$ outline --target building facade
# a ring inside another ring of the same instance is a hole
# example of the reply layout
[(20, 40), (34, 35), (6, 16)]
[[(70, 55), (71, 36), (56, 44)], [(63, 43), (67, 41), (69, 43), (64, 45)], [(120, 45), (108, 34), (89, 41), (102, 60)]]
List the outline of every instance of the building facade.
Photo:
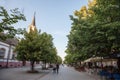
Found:
[(22, 66), (21, 62), (17, 60), (16, 59), (17, 54), (16, 53), (14, 50), (15, 48), (15, 46), (11, 44), (9, 44), (5, 42), (0, 41), (0, 67), (17, 67)]

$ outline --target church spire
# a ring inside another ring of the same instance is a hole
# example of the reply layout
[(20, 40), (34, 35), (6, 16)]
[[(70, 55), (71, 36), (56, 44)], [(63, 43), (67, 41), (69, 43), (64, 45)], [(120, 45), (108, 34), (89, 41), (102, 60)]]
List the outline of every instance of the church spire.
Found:
[(36, 30), (35, 18), (35, 13), (34, 11), (34, 16), (32, 22), (29, 26), (28, 29), (28, 33), (31, 31), (36, 31), (37, 29)]
[(36, 26), (35, 21), (35, 15), (36, 13), (34, 11), (34, 15), (31, 25)]

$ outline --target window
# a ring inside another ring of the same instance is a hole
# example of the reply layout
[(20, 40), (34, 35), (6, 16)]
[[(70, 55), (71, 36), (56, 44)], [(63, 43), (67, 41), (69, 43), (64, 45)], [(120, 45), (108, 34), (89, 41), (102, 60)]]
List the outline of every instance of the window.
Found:
[(5, 55), (5, 49), (4, 48), (0, 48), (0, 59), (3, 59)]
[(15, 59), (15, 54), (12, 54), (12, 59)]
[(15, 51), (13, 51), (12, 58), (14, 61), (16, 59), (16, 55), (17, 56)]

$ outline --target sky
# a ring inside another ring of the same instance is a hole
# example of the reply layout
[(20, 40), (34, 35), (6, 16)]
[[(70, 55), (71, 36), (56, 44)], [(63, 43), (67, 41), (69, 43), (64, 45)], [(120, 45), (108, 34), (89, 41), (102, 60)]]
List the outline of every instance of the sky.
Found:
[(66, 54), (65, 52), (68, 41), (67, 35), (68, 35), (71, 29), (71, 25), (72, 21), (70, 19), (69, 15), (73, 15), (75, 10), (80, 10), (81, 7), (87, 5), (88, 1), (89, 0), (0, 0), (0, 6), (2, 6), (6, 9), (8, 10), (16, 8), (20, 8), (18, 9), (23, 12), (27, 20), (28, 21), (20, 21), (16, 24), (13, 26), (16, 28), (24, 28), (28, 29), (28, 27), (31, 23), (34, 15), (34, 12), (36, 12), (36, 16), (35, 14), (36, 20), (36, 25), (37, 29), (39, 29), (43, 32), (47, 32), (47, 33), (52, 35), (54, 44), (57, 49), (58, 55), (62, 57), (63, 60)]

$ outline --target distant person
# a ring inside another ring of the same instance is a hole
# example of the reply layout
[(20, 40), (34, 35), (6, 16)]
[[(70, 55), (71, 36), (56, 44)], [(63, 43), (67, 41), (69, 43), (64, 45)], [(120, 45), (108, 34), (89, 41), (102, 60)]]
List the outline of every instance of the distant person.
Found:
[(56, 67), (57, 66), (53, 65), (53, 73), (56, 73)]
[(59, 64), (56, 64), (56, 69), (58, 75), (59, 72)]
[(61, 65), (64, 67), (64, 64)]

